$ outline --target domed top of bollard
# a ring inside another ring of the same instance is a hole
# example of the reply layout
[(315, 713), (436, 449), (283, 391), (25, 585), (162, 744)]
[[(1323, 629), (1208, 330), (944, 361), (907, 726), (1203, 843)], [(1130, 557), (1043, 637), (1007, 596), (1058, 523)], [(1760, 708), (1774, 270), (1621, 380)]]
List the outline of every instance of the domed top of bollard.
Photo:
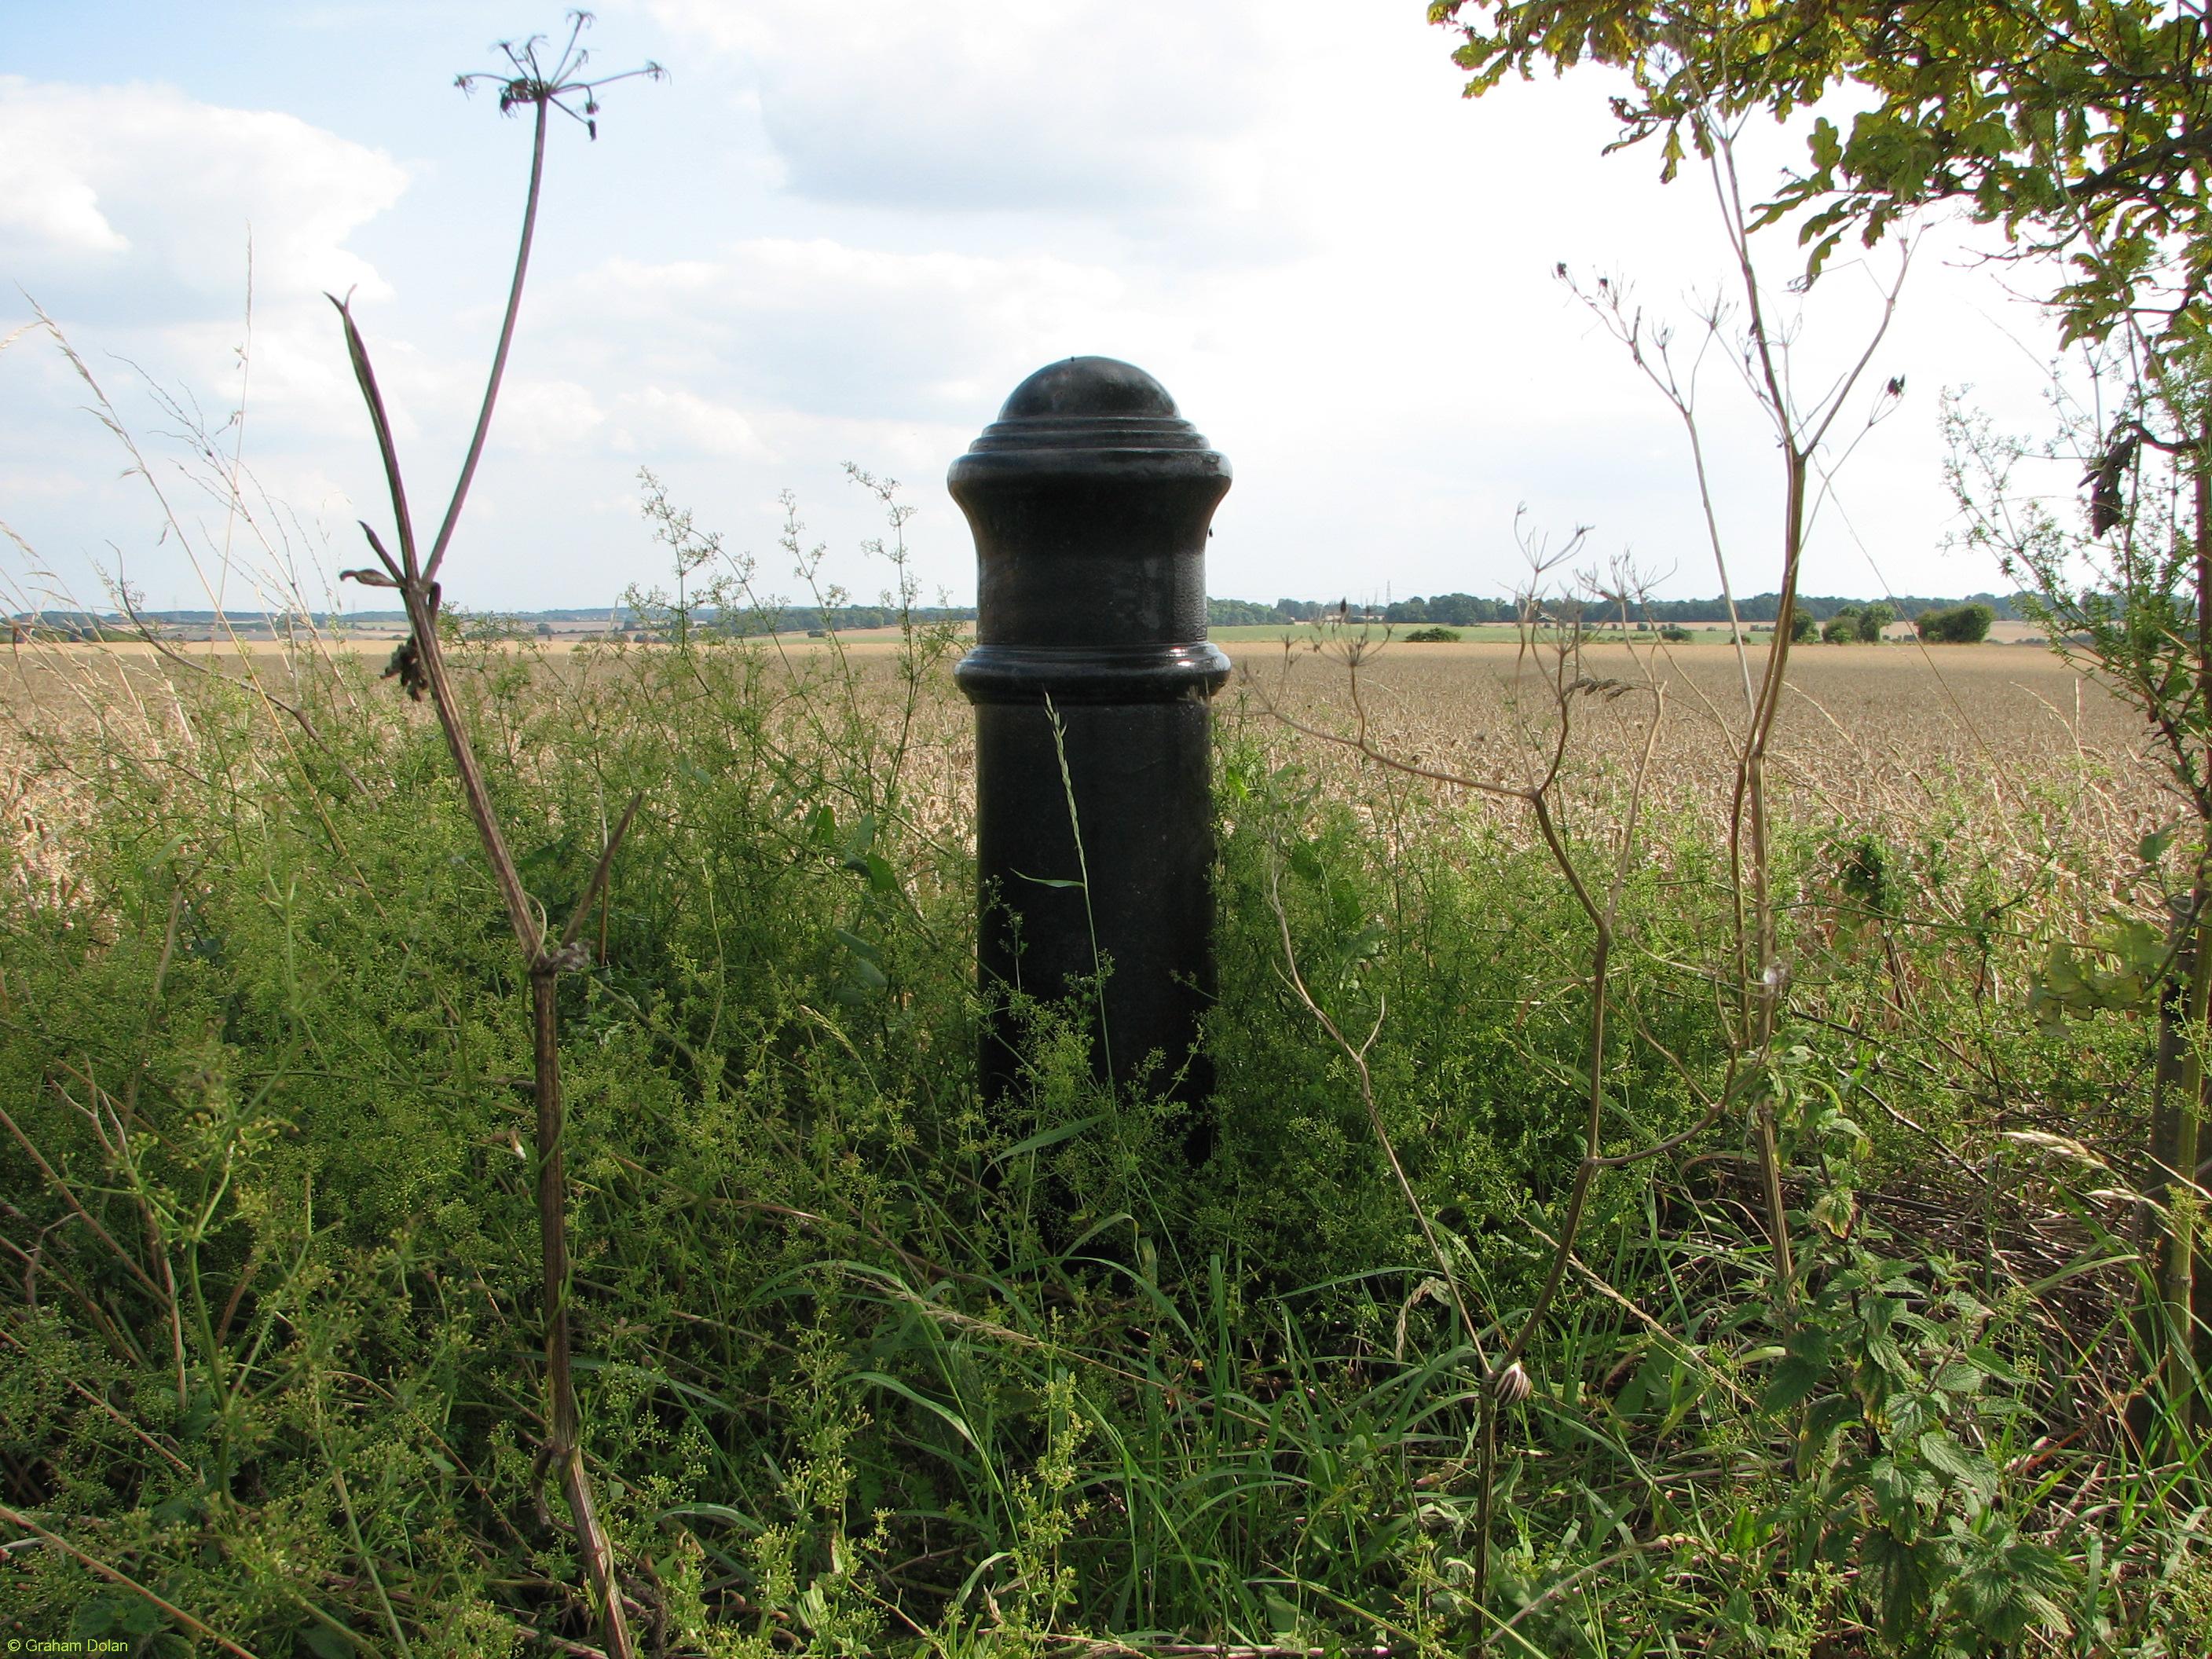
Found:
[(1067, 357), (1036, 371), (1008, 396), (999, 417), (1001, 422), (1043, 416), (1127, 416), (1176, 418), (1179, 413), (1172, 398), (1155, 378), (1128, 362), (1098, 356)]
[(981, 700), (1147, 700), (1207, 695), (1226, 678), (1228, 660), (1207, 642), (1204, 556), (1212, 515), (1231, 483), (1231, 469), (1152, 376), (1128, 363), (1102, 356), (1073, 356), (1044, 367), (1017, 386), (993, 422), (949, 470), (948, 488), (969, 522), (978, 554), (978, 643), (957, 672), (969, 696)]
[(1048, 452), (1054, 459), (1036, 465), (1056, 471), (1070, 464), (1069, 451), (1096, 452), (1106, 465), (1167, 455), (1191, 458), (1169, 464), (1169, 471), (1229, 477), (1230, 467), (1193, 425), (1180, 416), (1174, 400), (1158, 380), (1137, 367), (1107, 356), (1067, 357), (1030, 374), (1007, 398), (998, 416), (951, 470), (950, 481), (956, 489), (968, 478), (989, 475), (1031, 452)]

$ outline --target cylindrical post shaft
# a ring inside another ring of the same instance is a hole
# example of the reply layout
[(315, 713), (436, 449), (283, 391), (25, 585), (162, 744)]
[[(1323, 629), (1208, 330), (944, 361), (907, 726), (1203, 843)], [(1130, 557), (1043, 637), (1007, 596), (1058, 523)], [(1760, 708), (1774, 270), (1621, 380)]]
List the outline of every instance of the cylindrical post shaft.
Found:
[(1226, 678), (1228, 660), (1206, 641), (1203, 554), (1211, 515), (1229, 486), (1230, 471), (1149, 375), (1108, 358), (1075, 358), (1040, 371), (1015, 391), (995, 422), (952, 468), (948, 484), (974, 530), (979, 560), (979, 639), (956, 673), (977, 709), (979, 971), (989, 1012), (981, 1057), (986, 1097), (1000, 1100), (1018, 1087), (1030, 1055), (1017, 998), (1083, 1008), (1097, 1072), (1119, 1086), (1165, 1089), (1194, 1100), (1211, 1085), (1198, 1042), (1200, 1017), (1213, 995), (1209, 698)]

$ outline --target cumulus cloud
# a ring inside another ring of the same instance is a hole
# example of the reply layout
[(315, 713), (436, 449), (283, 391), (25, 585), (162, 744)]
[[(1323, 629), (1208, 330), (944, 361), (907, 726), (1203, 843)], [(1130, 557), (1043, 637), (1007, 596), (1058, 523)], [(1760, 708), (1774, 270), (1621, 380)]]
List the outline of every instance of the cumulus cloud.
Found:
[(752, 422), (738, 409), (713, 401), (690, 390), (653, 385), (620, 396), (614, 407), (612, 446), (620, 453), (652, 459), (665, 456), (739, 457), (759, 461), (775, 459), (757, 434)]
[[(192, 444), (164, 437), (197, 425), (227, 454), (239, 437), (234, 422), (250, 376), (246, 428), (271, 479), (296, 501), (296, 483), (323, 477), (313, 464), (295, 468), (285, 457), (326, 434), (358, 429), (358, 402), (323, 291), (351, 288), (368, 299), (388, 295), (391, 285), (348, 240), (401, 197), (408, 176), (390, 156), (283, 112), (222, 107), (160, 83), (88, 86), (0, 76), (0, 279), (33, 295), (67, 331), (88, 368), (191, 513), (201, 511), (202, 492), (175, 476), (172, 459), (188, 461)], [(89, 392), (35, 331), (6, 361), (10, 396), (0, 399), (0, 513), (21, 511), (20, 528), (58, 560), (109, 562), (131, 549), (133, 569), (192, 588), (172, 538), (155, 546), (154, 504), (141, 487), (106, 488), (121, 461), (113, 438), (80, 413)], [(41, 473), (72, 478), (79, 487), (73, 511), (42, 507)]]
[(98, 208), (98, 194), (83, 179), (46, 171), (28, 146), (11, 140), (3, 122), (0, 122), (0, 231), (26, 238), (30, 246), (68, 255), (119, 253), (129, 247), (128, 240), (115, 230)]
[(501, 446), (540, 454), (571, 449), (595, 434), (608, 419), (590, 390), (572, 380), (519, 380), (503, 384), (498, 407), (497, 441)]
[(999, 258), (948, 252), (908, 252), (848, 245), (831, 239), (758, 238), (737, 244), (722, 258), (657, 264), (621, 258), (607, 261), (580, 281), (568, 305), (603, 319), (644, 345), (641, 367), (658, 378), (686, 378), (741, 398), (748, 405), (854, 417), (941, 419), (998, 394), (1039, 361), (1079, 350), (1127, 326), (1128, 281), (1110, 270), (1042, 254)]
[(77, 284), (95, 273), (131, 291), (138, 318), (160, 305), (177, 318), (204, 313), (210, 303), (238, 308), (249, 226), (253, 234), (257, 283), (265, 298), (279, 303), (350, 285), (372, 296), (389, 292), (375, 269), (344, 245), (354, 230), (399, 198), (407, 176), (388, 155), (281, 112), (221, 108), (161, 86), (76, 87), (0, 76), (0, 266), (34, 291), (43, 278)]
[(928, 7), (857, 9), (824, 7), (810, 0), (657, 0), (659, 19), (721, 52), (750, 79), (765, 128), (784, 160), (789, 189), (823, 200), (907, 207), (1097, 210), (1220, 198), (1244, 148), (1250, 110), (1264, 92), (1257, 32), (1245, 4), (1196, 6), (1171, 0), (1072, 0), (1046, 7), (1027, 0), (945, 0)]

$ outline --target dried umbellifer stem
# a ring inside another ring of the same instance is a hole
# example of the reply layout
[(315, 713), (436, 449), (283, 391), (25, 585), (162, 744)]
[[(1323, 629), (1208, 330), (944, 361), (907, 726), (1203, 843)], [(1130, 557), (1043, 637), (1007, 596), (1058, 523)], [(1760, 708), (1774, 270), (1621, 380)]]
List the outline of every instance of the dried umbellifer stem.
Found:
[[(578, 934), (604, 891), (614, 857), (642, 800), (635, 797), (609, 836), (591, 878), (559, 942), (549, 945), (504, 836), (445, 664), (436, 624), (441, 587), (436, 580), (481, 455), (514, 333), (539, 204), (549, 118), (556, 110), (584, 123), (596, 138), (597, 88), (612, 80), (663, 74), (657, 64), (594, 81), (580, 78), (586, 56), (576, 42), (590, 15), (576, 12), (567, 43), (550, 69), (539, 61), (543, 36), (501, 46), (511, 71), (457, 77), (464, 91), (481, 79), (496, 80), (503, 114), (527, 104), (535, 112), (529, 185), (506, 312), (471, 441), (427, 562), (421, 560), (390, 423), (367, 349), (347, 301), (336, 299), (352, 364), (375, 432), (392, 506), (398, 553), (395, 558), (368, 523), (362, 527), (381, 567), (341, 573), (365, 585), (398, 591), (410, 630), (386, 671), (414, 697), (432, 702), (531, 981), (536, 1109), (537, 1199), (539, 1218), (547, 1434), (538, 1467), (557, 1473), (612, 1659), (633, 1659), (637, 1650), (625, 1614), (613, 1547), (598, 1513), (581, 1448), (581, 1425), (573, 1375), (568, 1310), (569, 1277), (556, 991), (559, 975), (590, 963)], [(581, 113), (568, 101), (581, 97)]]

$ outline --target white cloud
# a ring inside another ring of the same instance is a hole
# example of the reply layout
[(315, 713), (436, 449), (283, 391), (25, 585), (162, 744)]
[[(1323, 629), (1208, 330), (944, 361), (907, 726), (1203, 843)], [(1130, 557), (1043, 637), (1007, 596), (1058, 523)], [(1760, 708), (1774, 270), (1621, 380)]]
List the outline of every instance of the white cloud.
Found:
[(84, 255), (106, 256), (116, 281), (131, 283), (138, 307), (158, 303), (190, 314), (214, 300), (234, 312), (241, 302), (246, 236), (253, 234), (256, 283), (261, 299), (280, 303), (356, 286), (368, 297), (389, 293), (375, 270), (343, 245), (355, 229), (399, 198), (407, 177), (389, 156), (283, 113), (213, 106), (163, 86), (77, 88), (0, 76), (0, 216), (18, 240), (0, 246), (0, 267), (34, 291), (40, 279), (81, 276)]
[(8, 130), (8, 124), (0, 119), (0, 232), (27, 237), (31, 246), (68, 255), (117, 253), (129, 248), (128, 240), (115, 230), (99, 209), (97, 193), (83, 179), (46, 170), (37, 150)]
[[(23, 288), (55, 316), (143, 446), (193, 533), (208, 507), (205, 491), (188, 481), (191, 445), (164, 437), (196, 425), (228, 456), (239, 434), (233, 422), (244, 392), (247, 460), (290, 504), (313, 513), (329, 495), (326, 466), (301, 452), (333, 438), (357, 441), (362, 426), (357, 396), (324, 290), (352, 289), (369, 301), (390, 296), (391, 284), (348, 240), (402, 195), (408, 175), (390, 156), (284, 112), (222, 107), (161, 84), (82, 86), (0, 76), (0, 280)], [(197, 590), (173, 538), (154, 536), (153, 501), (141, 489), (103, 487), (125, 459), (112, 438), (80, 412), (88, 396), (41, 335), (30, 335), (3, 363), (10, 396), (0, 399), (0, 441), (15, 463), (42, 451), (38, 464), (0, 468), (0, 516), (19, 506), (41, 551), (77, 569), (124, 557), (157, 589)], [(76, 511), (45, 510), (35, 479), (46, 468), (77, 481)], [(394, 348), (395, 381), (418, 384), (403, 346)], [(404, 408), (396, 412), (403, 437), (415, 427)]]
[(523, 380), (503, 384), (496, 412), (494, 441), (501, 446), (538, 453), (556, 453), (576, 447), (596, 434), (608, 419), (590, 390), (573, 380)]
[(878, 418), (943, 418), (986, 396), (995, 399), (1039, 362), (1081, 349), (1123, 325), (1130, 283), (1112, 271), (1046, 255), (997, 258), (948, 252), (906, 252), (851, 246), (827, 239), (760, 238), (736, 244), (721, 259), (656, 265), (625, 258), (608, 261), (577, 282), (574, 293), (555, 302), (567, 318), (602, 317), (639, 348), (638, 364), (658, 380), (687, 380), (751, 408)]
[(929, 6), (843, 9), (805, 0), (656, 0), (656, 17), (727, 55), (745, 74), (793, 191), (823, 200), (910, 208), (1094, 210), (1218, 198), (1235, 171), (1251, 109), (1262, 95), (1265, 29), (1254, 29), (1257, 6), (1180, 3), (1176, 0), (941, 0)]
[(757, 434), (752, 422), (736, 408), (712, 401), (688, 390), (652, 386), (620, 396), (614, 407), (612, 447), (624, 455), (641, 456), (650, 465), (659, 457), (687, 455), (740, 457), (760, 461), (775, 459)]

